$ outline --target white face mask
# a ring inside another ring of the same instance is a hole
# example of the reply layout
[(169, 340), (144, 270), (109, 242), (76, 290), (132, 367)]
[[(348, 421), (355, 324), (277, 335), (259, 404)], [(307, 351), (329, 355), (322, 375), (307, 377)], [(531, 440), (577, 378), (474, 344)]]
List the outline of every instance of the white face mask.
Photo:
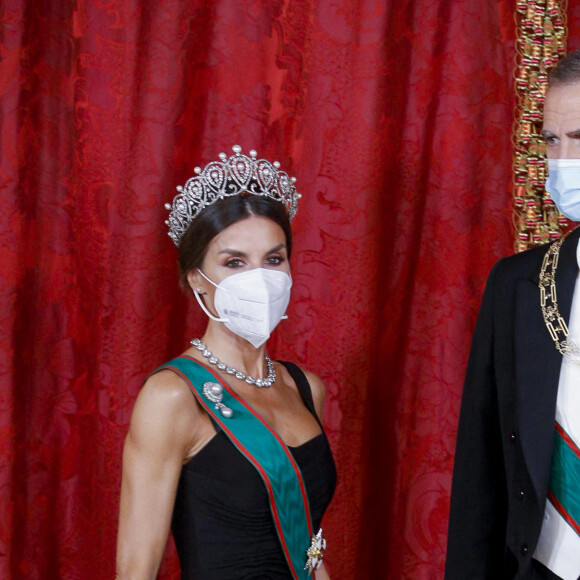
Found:
[(562, 214), (574, 221), (580, 221), (580, 159), (548, 159), (548, 164), (549, 174), (545, 186), (552, 199)]
[(193, 292), (203, 311), (213, 320), (224, 323), (227, 328), (237, 335), (249, 341), (253, 346), (257, 348), (264, 344), (274, 329), (283, 317), (289, 302), (292, 279), (286, 272), (261, 268), (256, 268), (227, 277), (217, 285), (198, 269), (200, 273), (205, 279), (216, 287), (214, 298), (214, 305), (219, 317), (215, 317), (209, 312), (198, 293)]

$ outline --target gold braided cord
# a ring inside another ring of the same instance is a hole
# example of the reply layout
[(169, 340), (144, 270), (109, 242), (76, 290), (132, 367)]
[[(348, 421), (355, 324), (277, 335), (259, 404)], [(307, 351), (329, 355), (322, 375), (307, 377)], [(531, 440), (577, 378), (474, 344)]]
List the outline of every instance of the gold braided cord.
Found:
[(515, 250), (520, 251), (560, 237), (568, 225), (567, 219), (559, 212), (544, 188), (547, 171), (545, 157), (545, 146), (541, 133), (543, 103), (547, 88), (547, 73), (566, 52), (567, 24), (566, 18), (567, 0), (516, 0), (516, 54), (515, 85), (517, 104), (513, 135), (514, 202)]

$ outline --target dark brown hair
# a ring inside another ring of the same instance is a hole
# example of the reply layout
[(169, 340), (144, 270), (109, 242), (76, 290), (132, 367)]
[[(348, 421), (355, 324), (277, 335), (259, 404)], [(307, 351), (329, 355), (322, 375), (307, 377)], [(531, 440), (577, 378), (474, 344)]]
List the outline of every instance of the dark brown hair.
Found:
[(550, 87), (574, 84), (580, 82), (580, 50), (568, 54), (560, 60), (554, 68), (548, 73), (548, 86)]
[(292, 246), (292, 237), (289, 218), (282, 203), (271, 198), (255, 195), (242, 194), (231, 197), (223, 198), (202, 210), (200, 214), (192, 221), (182, 238), (178, 250), (178, 260), (180, 272), (180, 282), (183, 289), (188, 289), (187, 275), (190, 271), (201, 267), (206, 253), (207, 247), (213, 238), (228, 227), (239, 221), (254, 215), (268, 218), (280, 226), (285, 233), (287, 254), (290, 259)]

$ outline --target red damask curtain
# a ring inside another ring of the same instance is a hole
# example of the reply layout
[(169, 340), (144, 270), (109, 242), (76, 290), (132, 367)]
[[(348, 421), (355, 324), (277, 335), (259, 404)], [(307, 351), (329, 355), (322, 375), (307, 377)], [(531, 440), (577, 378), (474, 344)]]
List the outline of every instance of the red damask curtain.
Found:
[[(465, 361), (485, 278), (495, 259), (512, 252), (511, 199), (511, 129), (513, 120), (514, 0), (459, 0), (352, 1), (278, 0), (3, 0), (0, 4), (0, 449), (0, 577), (15, 579), (101, 579), (113, 577), (122, 448), (133, 403), (147, 372), (182, 350), (203, 328), (204, 317), (177, 286), (175, 249), (166, 234), (164, 206), (194, 169), (236, 144), (278, 161), (294, 175), (304, 196), (295, 223), (294, 287), (289, 316), (270, 343), (273, 356), (295, 361), (321, 375), (329, 389), (325, 419), (339, 470), (339, 488), (324, 523), (329, 540), (328, 562), (334, 580), (375, 578), (430, 580), (442, 577), (454, 442)], [(160, 577), (178, 579), (178, 568), (171, 543)], [(579, 9), (570, 14), (571, 46), (580, 22)]]

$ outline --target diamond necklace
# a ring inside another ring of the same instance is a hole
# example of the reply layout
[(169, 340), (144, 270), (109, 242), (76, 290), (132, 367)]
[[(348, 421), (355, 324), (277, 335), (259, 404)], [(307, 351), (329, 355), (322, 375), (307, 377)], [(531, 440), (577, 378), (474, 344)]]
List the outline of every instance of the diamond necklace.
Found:
[(228, 374), (232, 375), (239, 380), (245, 381), (247, 384), (254, 385), (259, 388), (270, 387), (276, 381), (276, 372), (272, 361), (265, 353), (264, 355), (268, 370), (268, 375), (264, 378), (254, 378), (234, 368), (219, 360), (207, 347), (200, 339), (196, 338), (190, 341), (194, 347), (201, 352), (204, 357), (208, 359), (209, 363), (216, 366), (219, 370), (224, 371)]

